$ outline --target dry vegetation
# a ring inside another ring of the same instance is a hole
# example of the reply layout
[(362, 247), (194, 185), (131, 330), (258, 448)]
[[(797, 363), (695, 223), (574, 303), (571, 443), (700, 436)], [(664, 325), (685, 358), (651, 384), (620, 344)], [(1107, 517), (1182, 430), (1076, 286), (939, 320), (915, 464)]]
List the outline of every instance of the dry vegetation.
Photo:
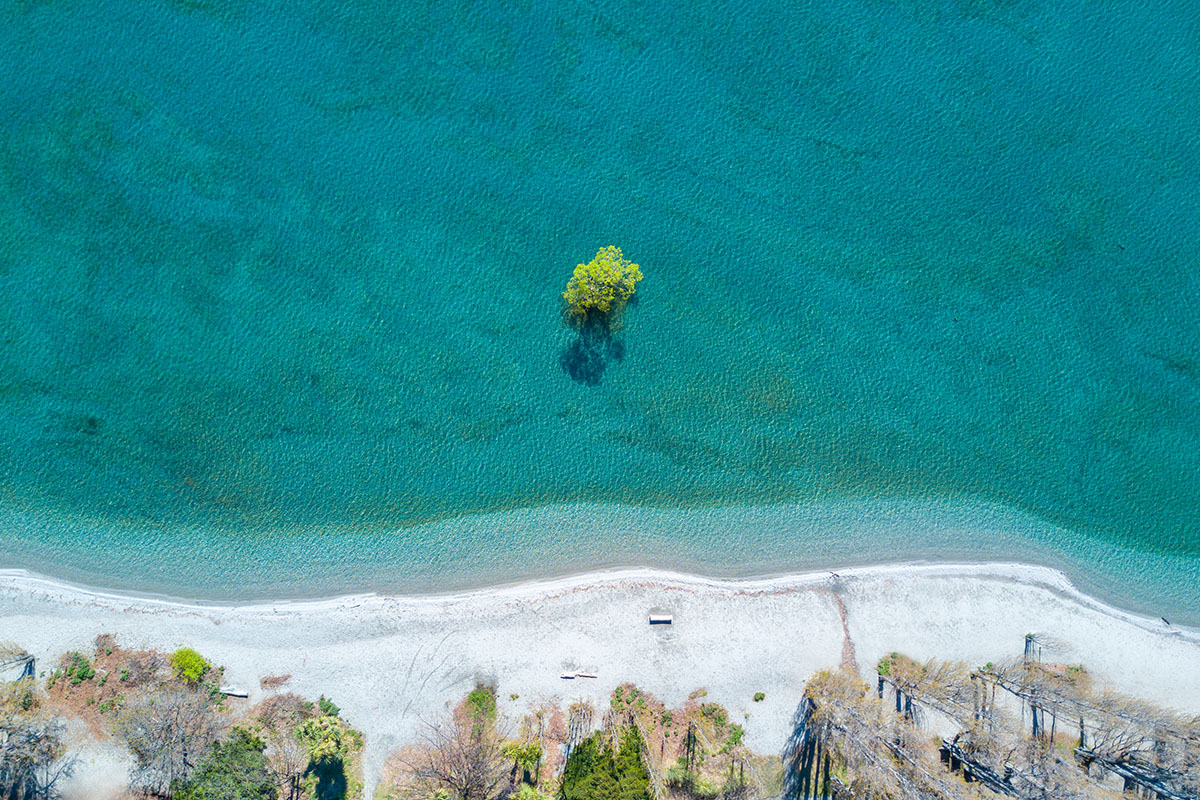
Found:
[[(129, 789), (130, 798), (181, 798), (185, 800), (320, 800), (361, 797), (361, 735), (342, 719), (337, 707), (323, 697), (316, 704), (291, 694), (273, 695), (255, 707), (220, 693), (221, 668), (208, 663), (197, 652), (184, 648), (172, 654), (122, 648), (112, 636), (97, 636), (91, 652), (67, 652), (47, 675), (43, 687), (34, 678), (0, 684), (0, 798), (16, 800), (49, 800), (73, 765), (62, 744), (61, 719), (79, 719), (95, 736), (111, 736), (128, 748), (133, 763)], [(16, 747), (22, 741), (40, 744), (33, 760)], [(263, 683), (281, 686), (289, 676), (272, 676)], [(0, 646), (0, 664), (9, 651)]]
[(704, 702), (704, 691), (695, 691), (681, 708), (671, 709), (633, 685), (625, 683), (613, 691), (608, 708), (599, 712), (588, 703), (544, 703), (533, 706), (517, 720), (498, 719), (491, 687), (478, 687), (443, 719), (428, 724), (424, 740), (394, 753), (376, 795), (384, 800), (425, 800), (439, 797), (480, 800), (512, 797), (533, 800), (540, 797), (637, 800), (641, 798), (730, 798), (763, 798), (777, 796), (780, 783), (780, 759), (752, 754), (743, 741), (744, 731), (719, 704)]
[[(674, 709), (629, 683), (618, 686), (603, 709), (585, 702), (533, 704), (518, 717), (506, 718), (498, 711), (494, 687), (479, 685), (441, 718), (428, 721), (419, 740), (392, 754), (375, 794), (381, 800), (752, 800), (771, 797), (882, 800), (964, 800), (1001, 797), (1076, 800), (1137, 796), (1176, 800), (1200, 797), (1200, 721), (1104, 689), (1083, 666), (1043, 662), (1041, 641), (1030, 635), (1021, 659), (978, 667), (937, 660), (919, 662), (895, 652), (881, 661), (870, 685), (848, 666), (815, 674), (805, 688), (783, 759), (750, 752), (741, 725), (699, 689)], [(49, 800), (74, 766), (60, 719), (78, 718), (97, 734), (115, 737), (127, 747), (134, 762), (130, 796), (202, 800), (320, 800), (361, 797), (361, 738), (332, 702), (277, 692), (291, 676), (266, 676), (261, 683), (273, 693), (253, 708), (219, 693), (220, 670), (189, 649), (168, 654), (122, 648), (111, 637), (101, 636), (90, 653), (67, 652), (50, 672), (42, 688), (32, 674), (32, 658), (15, 646), (0, 645), (0, 666), (18, 669), (21, 679), (0, 683), (0, 800)]]
[(59, 784), (71, 775), (77, 760), (68, 753), (64, 742), (65, 728), (55, 715), (45, 709), (35, 681), (28, 673), (32, 670), (33, 658), (21, 648), (8, 643), (0, 643), (0, 666), (20, 668), (20, 677), (16, 680), (0, 683), (0, 796), (9, 800), (39, 800), (56, 797)]
[[(1098, 688), (1082, 666), (1042, 663), (1032, 635), (1021, 660), (972, 670), (964, 664), (933, 660), (921, 663), (895, 653), (879, 662), (877, 686), (866, 685), (850, 670), (821, 672), (808, 683), (788, 752), (786, 798), (845, 798), (946, 799), (994, 797), (1080, 799), (1128, 796), (1127, 792), (1170, 800), (1194, 799), (1200, 789), (1200, 721)], [(956, 731), (945, 739), (931, 735), (929, 723), (933, 718)]]

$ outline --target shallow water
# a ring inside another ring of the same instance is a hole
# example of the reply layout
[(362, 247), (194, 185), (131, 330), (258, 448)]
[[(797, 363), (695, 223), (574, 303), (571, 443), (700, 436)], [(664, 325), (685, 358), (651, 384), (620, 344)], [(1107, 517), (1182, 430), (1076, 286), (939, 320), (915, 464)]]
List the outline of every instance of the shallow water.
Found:
[(889, 562), (920, 563), (1034, 562), (1060, 569), (1082, 590), (1104, 601), (1156, 618), (1165, 614), (1173, 624), (1200, 625), (1194, 586), (1200, 578), (1200, 558), (1120, 547), (1058, 528), (997, 505), (917, 501), (840, 502), (823, 504), (664, 509), (588, 504), (541, 507), (459, 517), (397, 530), (370, 529), (349, 534), (341, 530), (282, 529), (249, 537), (240, 528), (74, 528), (11, 516), (0, 520), (0, 550), (22, 567), (86, 585), (102, 581), (107, 589), (175, 598), (226, 601), (335, 596), (371, 591), (405, 595), (441, 593), (637, 564), (730, 579), (813, 572)]
[[(305, 594), (356, 585), (430, 588), (621, 563), (653, 563), (725, 574), (948, 554), (982, 559), (1013, 552), (999, 528), (1019, 528), (1027, 557), (1075, 566), (1119, 602), (1200, 617), (1196, 564), (1200, 559), (1200, 15), (1194, 3), (1126, 4), (1003, 2), (438, 4), (165, 0), (140, 3), (0, 0), (0, 395), (0, 503), (11, 522), (0, 539), (0, 562), (113, 586), (208, 596), (249, 596), (286, 586)], [(560, 293), (574, 265), (612, 242), (647, 274), (614, 347), (580, 351), (560, 317)], [(1012, 508), (1013, 522), (970, 537), (910, 533), (872, 542), (880, 507)], [(866, 517), (814, 545), (810, 526), (658, 526), (655, 508), (688, 508), (677, 519), (720, 518), (728, 505), (786, 516), (794, 505)], [(596, 520), (595, 536), (562, 533), (557, 522), (576, 503), (626, 506)]]

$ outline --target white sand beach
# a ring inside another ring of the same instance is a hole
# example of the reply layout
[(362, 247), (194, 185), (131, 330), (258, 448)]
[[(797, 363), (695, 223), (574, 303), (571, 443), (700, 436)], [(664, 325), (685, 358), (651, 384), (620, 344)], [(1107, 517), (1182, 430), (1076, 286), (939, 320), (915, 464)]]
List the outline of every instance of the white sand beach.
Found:
[[(589, 698), (601, 704), (616, 685), (629, 680), (674, 705), (699, 687), (746, 726), (748, 744), (762, 753), (781, 749), (807, 678), (851, 655), (866, 678), (883, 654), (896, 650), (917, 658), (960, 659), (975, 665), (1019, 656), (1029, 631), (1052, 643), (1044, 658), (1086, 665), (1113, 688), (1185, 711), (1200, 712), (1200, 632), (1112, 609), (1076, 591), (1062, 573), (1033, 565), (986, 565), (895, 565), (761, 580), (727, 581), (649, 570), (621, 570), (443, 596), (395, 597), (371, 595), (235, 606), (192, 604), (103, 593), (15, 571), (0, 572), (0, 640), (13, 640), (38, 657), (41, 671), (67, 649), (86, 650), (98, 633), (114, 633), (124, 645), (168, 650), (189, 645), (226, 668), (225, 683), (250, 690), (250, 703), (262, 697), (261, 676), (292, 674), (286, 689), (309, 697), (330, 696), (367, 738), (366, 777), (369, 791), (390, 751), (416, 737), (424, 719), (431, 719), (481, 681), (495, 682), (502, 705), (517, 713), (538, 698)], [(99, 780), (115, 761), (107, 756), (85, 763), (79, 780)], [(651, 626), (647, 623), (651, 609), (673, 614), (673, 625)], [(578, 670), (598, 676), (565, 681), (560, 675)]]

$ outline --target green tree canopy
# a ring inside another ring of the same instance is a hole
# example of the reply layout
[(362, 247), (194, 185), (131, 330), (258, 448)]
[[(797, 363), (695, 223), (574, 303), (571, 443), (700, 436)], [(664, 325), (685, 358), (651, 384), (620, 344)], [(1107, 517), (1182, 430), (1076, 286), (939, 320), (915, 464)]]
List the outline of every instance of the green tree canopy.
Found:
[(506, 757), (513, 760), (524, 769), (532, 771), (543, 755), (543, 749), (540, 743), (535, 741), (511, 742), (504, 746), (503, 752)]
[(261, 739), (242, 729), (235, 727), (228, 739), (214, 743), (193, 775), (185, 781), (176, 783), (173, 793), (175, 800), (276, 800), (277, 790), (264, 753), (265, 745)]
[(296, 736), (306, 748), (313, 763), (344, 759), (352, 749), (362, 746), (361, 734), (352, 728), (339, 716), (325, 714), (307, 719), (296, 729)]
[(641, 754), (643, 743), (636, 729), (628, 728), (622, 733), (616, 753), (604, 742), (601, 734), (597, 733), (577, 745), (565, 764), (560, 790), (561, 800), (650, 800), (650, 776), (642, 760)]
[(624, 258), (621, 249), (612, 245), (599, 250), (591, 263), (577, 265), (563, 295), (567, 305), (568, 318), (580, 324), (591, 314), (607, 315), (619, 311), (634, 293), (637, 284), (643, 277), (640, 267)]

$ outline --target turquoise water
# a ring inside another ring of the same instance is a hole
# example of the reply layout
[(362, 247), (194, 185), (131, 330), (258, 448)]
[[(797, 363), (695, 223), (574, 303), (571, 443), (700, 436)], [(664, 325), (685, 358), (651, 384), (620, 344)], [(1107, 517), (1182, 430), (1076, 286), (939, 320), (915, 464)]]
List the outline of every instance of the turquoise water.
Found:
[[(25, 566), (95, 584), (216, 597), (382, 586), (427, 589), (614, 564), (650, 563), (734, 574), (889, 559), (1024, 557), (1058, 565), (1119, 603), (1200, 619), (1200, 34), (1196, 4), (980, 2), (646, 3), (445, 3), (0, 0), (0, 511), (0, 566)], [(581, 348), (561, 320), (559, 296), (573, 266), (607, 244), (619, 244), (647, 275), (614, 343)], [(601, 509), (586, 529), (561, 525), (581, 508)], [(887, 522), (886, 508), (907, 508), (904, 526)], [(980, 522), (979, 533), (947, 535), (965, 520)]]

